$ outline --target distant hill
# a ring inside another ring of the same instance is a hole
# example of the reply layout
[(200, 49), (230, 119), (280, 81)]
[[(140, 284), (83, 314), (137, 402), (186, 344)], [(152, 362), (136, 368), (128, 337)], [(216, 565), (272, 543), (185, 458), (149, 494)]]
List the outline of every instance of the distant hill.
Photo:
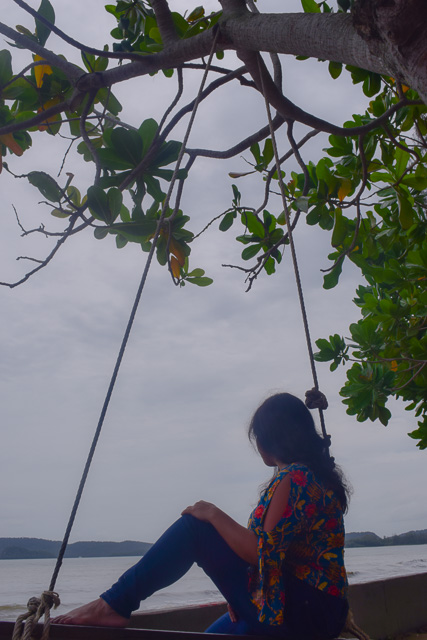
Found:
[[(110, 542), (83, 541), (69, 544), (66, 551), (65, 556), (69, 558), (78, 557), (101, 557), (124, 556), (143, 556), (151, 546), (151, 543), (132, 541)], [(25, 559), (48, 558), (56, 558), (62, 542), (35, 538), (0, 538), (0, 559)]]
[[(134, 541), (112, 542), (82, 541), (69, 544), (66, 551), (65, 557), (71, 558), (82, 557), (106, 557), (129, 556), (143, 556), (152, 545), (151, 543)], [(56, 558), (61, 545), (61, 541), (54, 541), (37, 538), (0, 538), (0, 559), (23, 559)], [(346, 533), (346, 548), (363, 547), (405, 545), (427, 544), (427, 529), (425, 529), (382, 538), (370, 531)]]
[(345, 543), (346, 547), (377, 546), (383, 546), (383, 539), (376, 534), (368, 531), (369, 532), (358, 532), (346, 533), (345, 539)]
[(427, 544), (427, 529), (424, 530), (412, 531), (397, 535), (381, 538), (373, 532), (360, 532), (346, 533), (346, 548), (356, 547), (379, 546), (411, 545), (422, 544)]

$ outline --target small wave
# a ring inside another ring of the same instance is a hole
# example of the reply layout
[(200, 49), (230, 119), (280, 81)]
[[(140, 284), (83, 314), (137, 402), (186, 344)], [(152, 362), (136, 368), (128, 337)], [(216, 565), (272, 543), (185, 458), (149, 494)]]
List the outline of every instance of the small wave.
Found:
[(26, 605), (14, 603), (15, 604), (0, 605), (0, 620), (15, 620), (20, 614), (25, 613), (27, 609)]

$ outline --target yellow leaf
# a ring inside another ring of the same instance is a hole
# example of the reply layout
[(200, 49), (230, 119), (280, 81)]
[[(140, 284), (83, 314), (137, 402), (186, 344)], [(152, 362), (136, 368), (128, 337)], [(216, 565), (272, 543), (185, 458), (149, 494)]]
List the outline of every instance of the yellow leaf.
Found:
[(341, 185), (338, 191), (338, 196), (341, 203), (350, 192), (352, 188), (351, 181), (347, 179), (343, 179), (341, 183)]
[(169, 249), (170, 253), (174, 254), (180, 266), (184, 266), (185, 262), (185, 257), (184, 253), (182, 249), (176, 241), (172, 238), (171, 239), (169, 245)]
[(191, 12), (187, 18), (187, 22), (191, 23), (203, 17), (205, 13), (203, 6), (198, 6)]
[[(409, 89), (410, 87), (404, 84), (401, 84), (401, 86), (403, 93), (406, 93)], [(396, 84), (396, 82), (394, 78), (390, 77), (390, 80), (392, 84)]]
[(0, 143), (4, 144), (7, 147), (14, 153), (18, 156), (22, 156), (23, 152), (22, 148), (20, 146), (14, 138), (12, 133), (8, 133), (10, 134), (5, 134), (0, 136)]
[(170, 264), (172, 273), (175, 278), (179, 278), (181, 273), (180, 269), (180, 265), (177, 259), (172, 255), (170, 260)]
[[(43, 83), (43, 79), (44, 75), (49, 75), (53, 73), (52, 68), (47, 64), (41, 64), (34, 67), (34, 70), (36, 82), (36, 85), (39, 89)], [(35, 62), (44, 61), (43, 57), (34, 54), (33, 58)]]
[(398, 366), (397, 361), (393, 360), (391, 363), (391, 370), (395, 372), (398, 370)]
[[(48, 118), (43, 123), (38, 126), (39, 131), (43, 131), (48, 129), (48, 124), (60, 120), (60, 114), (56, 114)], [(38, 113), (39, 113), (59, 103), (61, 99), (57, 96), (48, 101), (38, 109)]]

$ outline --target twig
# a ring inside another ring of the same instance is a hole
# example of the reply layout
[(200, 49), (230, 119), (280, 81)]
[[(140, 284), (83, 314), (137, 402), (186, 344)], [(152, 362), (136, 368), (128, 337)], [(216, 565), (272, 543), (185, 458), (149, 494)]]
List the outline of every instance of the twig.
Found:
[(80, 120), (80, 133), (82, 138), (86, 144), (91, 154), (94, 161), (96, 167), (94, 184), (97, 184), (99, 180), (101, 172), (101, 165), (99, 157), (97, 152), (88, 135), (85, 128), (86, 118), (89, 113), (96, 95), (96, 90), (89, 95)]

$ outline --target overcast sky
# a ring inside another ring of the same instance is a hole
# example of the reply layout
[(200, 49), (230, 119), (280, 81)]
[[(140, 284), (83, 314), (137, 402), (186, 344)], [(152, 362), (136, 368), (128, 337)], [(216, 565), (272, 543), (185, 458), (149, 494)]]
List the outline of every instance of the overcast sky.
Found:
[[(174, 288), (166, 269), (153, 264), (72, 535), (72, 540), (154, 540), (185, 506), (199, 499), (211, 500), (243, 524), (257, 499), (258, 487), (270, 474), (246, 439), (247, 424), (254, 409), (270, 393), (283, 389), (302, 397), (312, 384), (291, 263), (287, 255), (275, 277), (260, 277), (250, 293), (246, 293), (242, 272), (221, 267), (223, 263), (238, 263), (240, 248), (234, 240), (240, 228), (221, 235), (216, 224), (194, 244), (191, 266), (204, 268), (215, 281), (210, 288)], [(117, 251), (113, 237), (97, 242), (90, 231), (67, 242), (50, 266), (16, 289), (1, 288), (1, 408), (0, 489), (1, 517), (0, 536), (62, 538), (146, 257), (136, 245)], [(360, 423), (346, 414), (338, 394), (345, 372), (330, 373), (327, 365), (318, 364), (319, 382), (331, 405), (325, 415), (335, 455), (355, 489), (346, 523), (348, 531), (371, 530), (382, 536), (427, 527), (425, 511), (426, 456), (406, 434), (416, 427), (416, 419), (397, 404), (392, 404), (393, 418), (387, 428), (377, 423)], [(359, 317), (351, 298), (360, 279), (356, 271), (347, 267), (337, 290), (323, 291), (320, 269), (327, 266), (328, 234), (301, 224), (296, 240), (313, 340), (334, 333), (346, 334), (347, 325)], [(58, 225), (39, 202), (40, 194), (23, 179), (12, 180), (4, 171), (0, 178), (1, 200), (0, 237), (0, 281), (14, 281), (29, 268), (29, 262), (14, 260), (18, 255), (42, 257), (49, 251), (50, 241), (36, 233), (21, 239), (12, 205), (16, 207), (24, 228)], [(222, 91), (201, 107), (189, 145), (223, 149), (266, 123), (262, 100), (251, 90), (238, 87)], [(363, 107), (364, 101), (347, 81), (333, 83), (322, 64), (294, 62), (285, 66), (285, 85), (292, 100), (339, 124)], [(206, 222), (229, 206), (232, 196), (228, 170), (243, 171), (247, 166), (242, 158), (224, 164), (207, 160), (196, 164), (184, 198), (183, 210), (192, 216), (191, 229), (197, 233)], [(125, 106), (121, 118), (135, 126), (148, 117), (159, 118), (175, 92), (176, 84), (158, 77), (134, 80), (127, 86), (113, 89)], [(88, 3), (56, 0), (57, 25), (84, 42), (102, 47), (114, 23), (99, 0)], [(8, 155), (9, 166), (18, 174), (35, 168), (57, 174), (68, 142), (34, 134), (34, 147), (20, 159)], [(84, 192), (93, 176), (93, 167), (70, 157), (64, 169), (75, 173), (74, 184)], [(243, 179), (239, 183), (245, 205), (258, 205), (262, 197), (263, 183)], [(32, 25), (32, 21), (10, 0), (5, 23)], [(325, 138), (310, 144), (304, 158), (316, 160), (327, 142)], [(200, 77), (196, 74), (187, 82), (186, 97), (194, 97)], [(278, 138), (282, 153), (287, 147), (283, 132)], [(228, 53), (224, 64), (235, 65), (234, 55)], [(287, 7), (298, 10), (298, 2), (287, 2)], [(259, 2), (260, 9), (278, 4)], [(16, 61), (28, 59), (18, 51)]]

